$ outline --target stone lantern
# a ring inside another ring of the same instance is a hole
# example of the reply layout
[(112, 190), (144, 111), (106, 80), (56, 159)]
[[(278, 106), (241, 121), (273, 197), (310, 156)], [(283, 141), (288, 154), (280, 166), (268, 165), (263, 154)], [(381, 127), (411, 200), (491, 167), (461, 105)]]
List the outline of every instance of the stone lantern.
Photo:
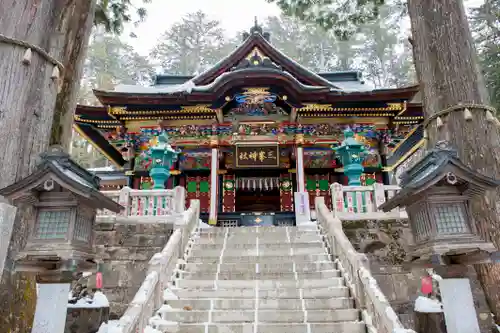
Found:
[(475, 219), (470, 213), (470, 199), (475, 195), (483, 196), (487, 190), (494, 190), (499, 186), (500, 182), (480, 174), (467, 167), (458, 158), (457, 152), (449, 147), (447, 142), (443, 141), (437, 144), (435, 148), (431, 150), (418, 162), (401, 176), (401, 184), (402, 190), (391, 199), (379, 207), (383, 211), (387, 212), (397, 207), (406, 207), (414, 238), (414, 245), (410, 254), (410, 260), (415, 263), (434, 264), (469, 264), (490, 261), (496, 249), (492, 243), (483, 237), (476, 227)]
[(120, 205), (99, 192), (99, 178), (90, 173), (71, 160), (67, 154), (56, 146), (42, 156), (42, 160), (33, 173), (25, 178), (11, 185), (0, 190), (0, 194), (10, 200), (16, 205), (22, 204), (25, 210), (33, 209), (29, 235), (25, 246), (16, 256), (16, 271), (32, 272), (37, 274), (38, 283), (69, 280), (78, 272), (96, 269), (95, 254), (93, 247), (93, 226), (97, 209), (106, 209), (118, 213), (122, 209)]
[(150, 148), (150, 153), (152, 160), (151, 168), (149, 174), (154, 183), (153, 185), (153, 189), (165, 189), (165, 183), (170, 176), (170, 169), (173, 164), (177, 159), (177, 158), (181, 150), (174, 150), (169, 143), (169, 139), (167, 133), (163, 132), (158, 138), (157, 143)]
[(366, 150), (364, 144), (361, 143), (354, 139), (354, 132), (349, 128), (344, 131), (344, 140), (340, 146), (333, 149), (340, 157), (342, 164), (344, 168), (344, 173), (348, 178), (348, 186), (361, 186), (361, 176), (364, 170), (362, 163), (363, 159), (363, 155)]

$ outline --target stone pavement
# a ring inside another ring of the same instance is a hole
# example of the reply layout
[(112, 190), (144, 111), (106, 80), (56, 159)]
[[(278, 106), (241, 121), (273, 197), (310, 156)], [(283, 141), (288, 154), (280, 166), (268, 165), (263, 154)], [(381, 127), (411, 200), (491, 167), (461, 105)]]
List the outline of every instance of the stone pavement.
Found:
[(343, 280), (316, 227), (306, 230), (295, 227), (241, 227), (237, 228), (212, 228), (202, 230), (195, 240), (185, 263), (179, 265), (173, 285), (166, 289), (163, 296), (165, 303), (150, 320), (146, 333), (171, 332), (205, 333), (364, 333), (366, 328)]

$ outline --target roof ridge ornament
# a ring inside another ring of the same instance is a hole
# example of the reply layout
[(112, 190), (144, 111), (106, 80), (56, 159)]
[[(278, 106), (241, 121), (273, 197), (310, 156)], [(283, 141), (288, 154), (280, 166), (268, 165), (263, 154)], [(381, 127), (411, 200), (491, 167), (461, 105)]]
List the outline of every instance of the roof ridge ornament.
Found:
[(260, 25), (259, 25), (257, 16), (255, 16), (254, 19), (254, 24), (252, 28), (250, 29), (250, 33), (244, 32), (242, 36), (243, 42), (251, 36), (257, 34), (263, 36), (265, 40), (270, 41), (270, 34), (269, 32), (265, 32), (263, 31), (263, 27)]

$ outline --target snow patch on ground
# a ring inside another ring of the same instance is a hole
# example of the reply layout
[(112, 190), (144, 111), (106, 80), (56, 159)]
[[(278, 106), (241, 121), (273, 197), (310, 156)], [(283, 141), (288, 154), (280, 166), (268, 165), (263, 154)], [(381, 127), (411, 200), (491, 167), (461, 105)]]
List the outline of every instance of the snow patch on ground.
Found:
[(74, 304), (68, 303), (68, 308), (98, 308), (109, 307), (109, 302), (107, 298), (102, 292), (98, 291), (96, 291), (93, 297), (94, 298), (86, 297), (80, 299), (75, 303)]
[(439, 313), (443, 312), (442, 305), (439, 301), (425, 297), (421, 296), (420, 296), (416, 299), (414, 309), (415, 312), (424, 313)]

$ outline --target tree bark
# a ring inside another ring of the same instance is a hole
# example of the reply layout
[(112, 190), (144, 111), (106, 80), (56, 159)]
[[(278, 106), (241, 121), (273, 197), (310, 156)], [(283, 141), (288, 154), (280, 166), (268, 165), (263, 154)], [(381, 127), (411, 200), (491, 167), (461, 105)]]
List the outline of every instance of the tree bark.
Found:
[[(39, 155), (48, 149), (53, 120), (59, 121), (65, 117), (54, 118), (56, 100), (68, 98), (57, 96), (60, 82), (51, 78), (55, 66), (32, 48), (31, 64), (23, 64), (23, 57), (27, 48), (0, 41), (0, 143), (0, 189), (30, 174), (38, 163)], [(67, 48), (84, 49), (76, 44), (86, 45), (90, 31), (94, 12), (93, 7), (95, 1), (67, 0), (0, 0), (0, 34), (40, 47), (57, 60), (63, 63), (70, 73), (77, 74), (78, 62), (74, 51)], [(34, 219), (31, 210), (23, 207), (15, 222), (5, 269), (0, 287), (0, 332), (30, 332), (36, 301), (35, 280), (31, 277), (11, 273), (14, 255), (25, 245), (30, 223)], [(60, 75), (66, 80), (70, 80), (68, 74), (63, 71)], [(75, 26), (86, 21), (85, 28)], [(65, 63), (71, 59), (75, 61), (77, 65)], [(77, 83), (81, 77), (71, 77)], [(80, 51), (80, 56), (84, 58), (84, 52)]]
[[(451, 106), (468, 103), (489, 104), (489, 99), (474, 46), (463, 3), (461, 0), (407, 0), (412, 29), (412, 42), (417, 74), (422, 90), (425, 114), (428, 117)], [(428, 129), (428, 147), (433, 147), (438, 140), (448, 140), (458, 151), (459, 156), (464, 163), (481, 173), (490, 177), (500, 179), (500, 139), (499, 130), (494, 123), (487, 122), (485, 111), (471, 110), (474, 119), (466, 122), (462, 112), (453, 112), (443, 118), (445, 124), (441, 129), (437, 128), (435, 120), (430, 122)], [(488, 194), (482, 198), (475, 199), (472, 205), (472, 214), (481, 232), (492, 240), (496, 247), (500, 247), (500, 224), (497, 204), (500, 192)], [(496, 318), (500, 318), (500, 265), (477, 265), (476, 270), (485, 292), (490, 307)]]
[(51, 145), (59, 145), (69, 152), (72, 136), (72, 127), (74, 119), (74, 112), (76, 108), (78, 95), (85, 57), (87, 53), (88, 45), (93, 23), (95, 0), (78, 1), (70, 0), (71, 4), (64, 10), (68, 11), (62, 16), (61, 27), (64, 27), (64, 44), (62, 48), (61, 60), (65, 67), (64, 73), (62, 77), (61, 88), (57, 96), (51, 133), (50, 142)]

